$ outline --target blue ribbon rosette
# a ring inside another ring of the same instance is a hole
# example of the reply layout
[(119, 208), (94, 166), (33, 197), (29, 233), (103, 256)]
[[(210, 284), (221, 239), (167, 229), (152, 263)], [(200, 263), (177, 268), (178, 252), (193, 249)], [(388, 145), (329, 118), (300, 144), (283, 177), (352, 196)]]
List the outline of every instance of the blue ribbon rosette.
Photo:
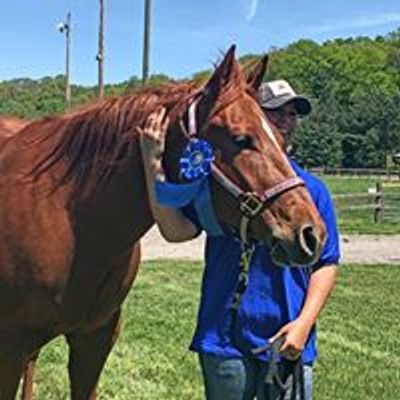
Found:
[(184, 150), (180, 160), (180, 173), (187, 181), (192, 181), (200, 177), (204, 177), (208, 176), (211, 170), (211, 164), (214, 160), (214, 155), (212, 146), (205, 140), (201, 139), (191, 139)]
[(198, 222), (207, 233), (208, 235), (213, 236), (223, 235), (223, 231), (215, 217), (210, 193), (209, 182), (207, 178), (211, 171), (211, 164), (214, 159), (213, 148), (208, 142), (202, 139), (193, 138), (189, 142), (183, 152), (180, 162), (180, 175), (190, 182), (180, 183), (173, 183), (162, 181), (155, 181), (155, 189), (157, 200), (160, 204), (171, 207), (178, 208), (182, 208), (191, 204), (193, 205), (197, 215)]

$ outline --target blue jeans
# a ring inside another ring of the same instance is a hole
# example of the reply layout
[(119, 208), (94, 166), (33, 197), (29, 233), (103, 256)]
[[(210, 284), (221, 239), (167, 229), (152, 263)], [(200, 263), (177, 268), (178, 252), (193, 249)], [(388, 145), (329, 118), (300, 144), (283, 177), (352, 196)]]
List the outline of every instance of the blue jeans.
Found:
[[(268, 366), (268, 363), (255, 359), (237, 359), (221, 358), (213, 355), (205, 354), (200, 354), (199, 358), (204, 380), (205, 392), (207, 400), (278, 400), (281, 394), (279, 388), (272, 388), (267, 395), (265, 388), (265, 378)], [(305, 400), (312, 400), (312, 367), (309, 365), (304, 365), (304, 374)], [(290, 399), (291, 393), (289, 389), (284, 399)], [(298, 393), (296, 398), (300, 398)]]

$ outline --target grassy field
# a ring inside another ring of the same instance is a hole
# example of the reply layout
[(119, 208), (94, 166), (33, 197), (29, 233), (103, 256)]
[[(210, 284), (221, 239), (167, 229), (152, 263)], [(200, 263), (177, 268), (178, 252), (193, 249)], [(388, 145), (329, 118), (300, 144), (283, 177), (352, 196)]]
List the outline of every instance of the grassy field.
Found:
[[(180, 400), (198, 400), (203, 398), (201, 382), (196, 356), (186, 350), (194, 327), (202, 266), (198, 263), (173, 261), (144, 262), (136, 283), (124, 307), (124, 327), (120, 338), (109, 359), (101, 379), (99, 400), (148, 400), (153, 399)], [(341, 266), (341, 273), (335, 292), (321, 319), (319, 337), (320, 358), (315, 368), (315, 399), (320, 400), (371, 400), (375, 399), (398, 400), (400, 391), (400, 339), (398, 318), (400, 314), (399, 290), (400, 284), (400, 266), (348, 266)], [(35, 388), (36, 400), (57, 400), (68, 399), (66, 363), (66, 347), (60, 338), (48, 346), (42, 353), (37, 371)]]
[[(400, 182), (393, 182), (385, 184), (384, 191), (392, 196), (396, 196), (396, 200), (387, 201), (386, 207), (394, 207), (398, 210), (395, 213), (385, 212), (382, 223), (374, 223), (372, 209), (346, 210), (347, 206), (355, 206), (358, 204), (366, 204), (367, 199), (351, 199), (340, 202), (336, 201), (336, 205), (339, 228), (342, 233), (380, 234), (400, 234)], [(356, 179), (352, 178), (343, 178), (339, 177), (324, 176), (322, 177), (333, 195), (340, 194), (346, 194), (367, 193), (369, 188), (374, 188), (376, 184), (376, 179), (360, 178)], [(370, 205), (374, 202), (372, 196), (370, 201)]]

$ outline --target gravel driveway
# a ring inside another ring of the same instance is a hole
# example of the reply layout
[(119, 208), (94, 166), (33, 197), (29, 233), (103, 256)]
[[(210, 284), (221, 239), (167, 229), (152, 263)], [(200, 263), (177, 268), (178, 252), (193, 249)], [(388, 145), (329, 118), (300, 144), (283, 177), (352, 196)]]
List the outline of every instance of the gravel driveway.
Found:
[[(343, 252), (342, 263), (348, 263), (373, 264), (381, 263), (396, 264), (400, 265), (400, 235), (383, 236), (367, 235), (345, 235), (341, 236), (342, 254)], [(152, 259), (163, 258), (201, 260), (204, 246), (204, 237), (203, 235), (198, 238), (188, 242), (171, 244), (166, 242), (160, 235), (156, 227), (153, 227), (142, 240), (142, 251), (143, 259)]]

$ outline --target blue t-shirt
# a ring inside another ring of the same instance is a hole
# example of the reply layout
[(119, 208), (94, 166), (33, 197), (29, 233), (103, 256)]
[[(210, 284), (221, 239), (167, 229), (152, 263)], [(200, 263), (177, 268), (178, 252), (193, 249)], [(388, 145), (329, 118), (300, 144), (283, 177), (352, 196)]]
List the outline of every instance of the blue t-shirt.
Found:
[[(302, 308), (308, 288), (311, 269), (282, 267), (274, 265), (267, 246), (261, 244), (256, 247), (249, 270), (249, 280), (247, 288), (242, 297), (235, 323), (232, 324), (233, 313), (231, 309), (232, 300), (238, 281), (240, 253), (241, 251), (239, 242), (233, 235), (227, 234), (223, 236), (207, 236), (205, 252), (205, 268), (202, 282), (201, 297), (196, 330), (190, 346), (190, 350), (231, 358), (247, 356), (251, 350), (265, 345), (270, 337), (274, 335), (284, 325), (297, 317)], [(340, 255), (338, 234), (334, 209), (328, 190), (320, 180), (300, 168), (296, 163), (292, 162), (292, 166), (297, 174), (303, 179), (327, 228), (327, 240), (318, 263), (314, 268), (329, 264), (338, 264)], [(316, 332), (314, 327), (311, 332), (302, 355), (304, 362), (311, 363), (316, 359)], [(260, 358), (269, 357), (264, 355)]]

